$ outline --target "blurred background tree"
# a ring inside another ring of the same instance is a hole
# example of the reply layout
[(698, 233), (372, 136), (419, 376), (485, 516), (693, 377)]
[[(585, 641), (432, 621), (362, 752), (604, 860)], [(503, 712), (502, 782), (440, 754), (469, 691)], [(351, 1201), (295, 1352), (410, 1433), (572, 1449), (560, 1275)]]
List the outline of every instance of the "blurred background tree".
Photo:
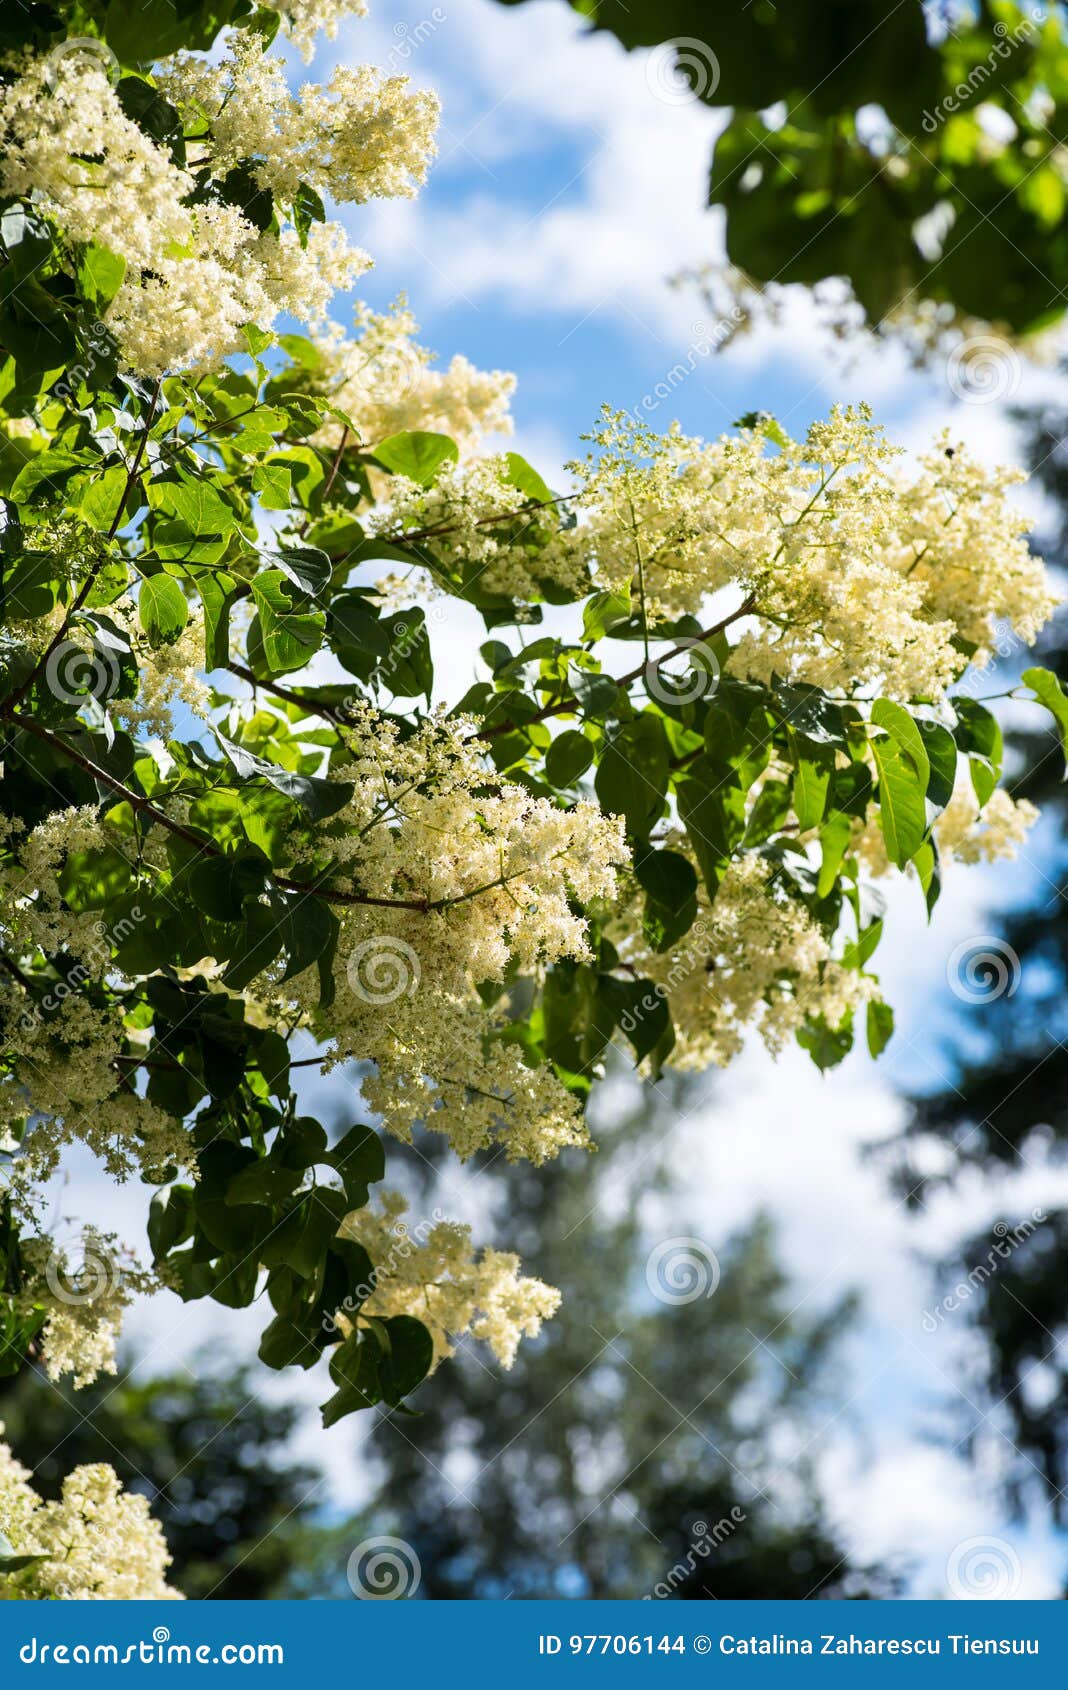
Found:
[(293, 1458), (288, 1445), (300, 1418), (296, 1406), (264, 1402), (253, 1366), (227, 1369), (205, 1353), (192, 1358), (189, 1368), (140, 1381), (125, 1371), (119, 1382), (104, 1378), (82, 1392), (53, 1386), (30, 1370), (0, 1382), (0, 1421), (22, 1464), (33, 1469), (35, 1488), (49, 1500), (59, 1497), (62, 1479), (76, 1464), (107, 1460), (127, 1488), (149, 1496), (174, 1558), (170, 1579), (187, 1597), (257, 1599), (286, 1596), (292, 1571), (305, 1556), (319, 1557), (329, 1533), (320, 1523), (323, 1498), (321, 1474)]
[[(654, 1218), (661, 1204), (677, 1229), (684, 1186), (676, 1128), (692, 1092), (681, 1083), (660, 1086), (631, 1108), (606, 1097), (595, 1131), (602, 1153), (536, 1170), (498, 1165), (491, 1172), (494, 1209), (535, 1271), (550, 1264), (564, 1308), (503, 1379), (467, 1342), (417, 1400), (418, 1423), (388, 1415), (375, 1430), (376, 1488), (363, 1514), (363, 1534), (390, 1532), (412, 1545), (421, 1560), (421, 1595), (433, 1598), (637, 1597), (668, 1592), (680, 1598), (854, 1596), (892, 1593), (896, 1580), (885, 1570), (858, 1567), (820, 1503), (806, 1452), (835, 1413), (834, 1348), (854, 1310), (842, 1301), (816, 1319), (793, 1314), (768, 1223), (725, 1242), (696, 1222), (701, 1237), (664, 1237)], [(655, 1108), (659, 1131), (641, 1130), (642, 1112)], [(432, 1200), (433, 1180), (422, 1161), (423, 1200)]]
[[(914, 1101), (904, 1139), (894, 1146), (896, 1184), (918, 1205), (939, 1186), (981, 1178), (997, 1190), (1012, 1176), (1040, 1167), (1057, 1176), (1068, 1164), (1068, 867), (1062, 846), (1068, 815), (1068, 793), (1058, 741), (1037, 720), (1006, 735), (1017, 770), (1008, 783), (1014, 797), (1027, 796), (1042, 809), (1053, 855), (1034, 882), (1032, 900), (989, 918), (996, 943), (985, 978), (980, 965), (970, 1001), (960, 1015), (956, 1060), (945, 1086)], [(1059, 1521), (1065, 1520), (1068, 1482), (1068, 1366), (1062, 1346), (1068, 1324), (1068, 1208), (1045, 1204), (1046, 1219), (1022, 1238), (989, 1279), (976, 1285), (967, 1305), (982, 1343), (981, 1404), (1002, 1421), (1022, 1458), (1009, 1473), (1010, 1495), (1019, 1508), (1040, 1475)], [(1050, 504), (1038, 547), (1062, 573), (1068, 566), (1068, 410), (1053, 404), (1017, 413), (1027, 462)], [(993, 1239), (989, 1228), (963, 1240), (944, 1268), (952, 1284), (986, 1259)], [(1035, 659), (1062, 676), (1068, 671), (1068, 621), (1062, 613), (1047, 629)], [(992, 691), (1010, 685), (1023, 659), (1010, 654), (998, 664)], [(1012, 1232), (1031, 1211), (1031, 1202), (1006, 1205), (1000, 1221)], [(964, 1442), (973, 1447), (984, 1431), (976, 1424)]]
[[(814, 1318), (793, 1313), (769, 1225), (761, 1220), (741, 1238), (665, 1237), (655, 1218), (661, 1204), (677, 1228), (681, 1180), (667, 1172), (690, 1087), (678, 1081), (640, 1099), (618, 1086), (604, 1098), (600, 1157), (567, 1157), (546, 1171), (497, 1163), (480, 1171), (474, 1188), (536, 1271), (551, 1261), (566, 1307), (506, 1373), (468, 1342), (413, 1399), (418, 1419), (387, 1413), (358, 1445), (346, 1426), (327, 1435), (345, 1440), (352, 1470), (366, 1473), (367, 1499), (352, 1518), (332, 1505), (327, 1477), (291, 1454), (299, 1409), (262, 1400), (251, 1368), (224, 1369), (206, 1353), (180, 1371), (142, 1382), (128, 1373), (73, 1396), (26, 1374), (0, 1385), (0, 1421), (43, 1495), (57, 1496), (62, 1476), (81, 1461), (110, 1460), (127, 1486), (151, 1496), (175, 1559), (171, 1580), (191, 1598), (348, 1597), (348, 1556), (366, 1538), (392, 1533), (413, 1547), (421, 1567), (420, 1598), (675, 1596), (679, 1599), (893, 1595), (899, 1584), (893, 1571), (857, 1565), (820, 1501), (808, 1453), (837, 1413), (833, 1355), (855, 1310), (843, 1300)], [(440, 1194), (440, 1150), (428, 1138), (407, 1159), (414, 1225)], [(641, 1130), (642, 1113), (657, 1108), (658, 1137)]]

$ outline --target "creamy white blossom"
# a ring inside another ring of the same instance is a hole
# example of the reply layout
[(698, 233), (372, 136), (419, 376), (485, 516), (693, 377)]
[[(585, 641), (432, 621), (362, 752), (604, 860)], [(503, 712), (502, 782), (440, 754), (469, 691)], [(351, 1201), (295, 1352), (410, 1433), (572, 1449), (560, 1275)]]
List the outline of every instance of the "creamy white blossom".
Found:
[(248, 160), (258, 181), (289, 205), (303, 182), (339, 202), (360, 203), (379, 197), (412, 197), (425, 180), (440, 109), (436, 95), (411, 88), (407, 76), (386, 75), (369, 65), (335, 67), (327, 87), (306, 82), (295, 96), (288, 91), (284, 59), (264, 54), (256, 37), (240, 31), (231, 35), (224, 58), (214, 64), (197, 55), (182, 53), (160, 67), (156, 78), (168, 98), (184, 113), (209, 125), (212, 165), (220, 173)]
[(363, 1244), (373, 1264), (373, 1291), (359, 1312), (366, 1317), (414, 1316), (427, 1327), (434, 1345), (434, 1365), (453, 1354), (457, 1340), (467, 1333), (487, 1344), (502, 1367), (511, 1368), (522, 1337), (536, 1338), (544, 1321), (552, 1317), (561, 1302), (558, 1290), (522, 1273), (518, 1255), (472, 1244), (470, 1226), (443, 1220), (413, 1230), (405, 1220), (409, 1204), (402, 1195), (387, 1190), (378, 1195), (375, 1205), (353, 1212), (342, 1222), (341, 1235)]
[[(336, 323), (312, 335), (321, 361), (314, 385), (353, 421), (362, 441), (370, 446), (396, 433), (416, 431), (443, 432), (455, 441), (462, 457), (469, 457), (486, 434), (512, 433), (509, 402), (515, 387), (515, 376), (505, 371), (481, 371), (458, 353), (444, 370), (434, 369), (435, 355), (417, 342), (418, 326), (403, 297), (382, 314), (361, 303), (355, 307), (356, 337), (347, 337)], [(338, 425), (330, 424), (319, 437), (327, 444), (337, 438)]]
[(181, 1594), (164, 1581), (171, 1559), (161, 1528), (151, 1515), (147, 1497), (124, 1491), (114, 1470), (104, 1463), (77, 1467), (64, 1479), (60, 1501), (44, 1502), (32, 1488), (30, 1472), (17, 1462), (7, 1444), (0, 1441), (0, 1527), (16, 1554), (42, 1557), (32, 1565), (4, 1578), (4, 1596), (9, 1599), (68, 1600), (148, 1600), (177, 1599)]

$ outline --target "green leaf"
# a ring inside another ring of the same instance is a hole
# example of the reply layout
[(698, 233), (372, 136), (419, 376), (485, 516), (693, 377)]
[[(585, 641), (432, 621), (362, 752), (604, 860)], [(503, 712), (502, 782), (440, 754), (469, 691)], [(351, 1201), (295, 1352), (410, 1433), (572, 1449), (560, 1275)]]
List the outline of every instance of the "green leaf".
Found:
[(183, 523), (188, 532), (199, 539), (223, 537), (234, 529), (237, 519), (233, 509), (206, 479), (200, 477), (187, 481), (149, 481), (145, 487), (149, 505), (172, 514)]
[(588, 598), (583, 610), (583, 640), (592, 643), (602, 638), (615, 626), (629, 621), (632, 611), (630, 594), (628, 590), (600, 591)]
[(207, 569), (191, 572), (200, 597), (204, 615), (205, 667), (208, 671), (226, 666), (229, 653), (229, 626), (230, 608), (236, 596), (234, 578), (220, 571)]
[(188, 604), (180, 586), (174, 578), (164, 573), (142, 577), (138, 593), (138, 611), (140, 623), (152, 646), (156, 647), (175, 643), (188, 622)]
[(321, 1344), (314, 1341), (316, 1336), (321, 1336), (321, 1321), (315, 1313), (298, 1309), (278, 1313), (264, 1330), (258, 1350), (259, 1358), (268, 1366), (277, 1370), (293, 1365), (307, 1369), (319, 1362), (322, 1352)]
[(332, 951), (336, 945), (339, 927), (338, 918), (325, 901), (304, 895), (295, 894), (285, 898), (279, 924), (288, 959), (287, 967), (282, 977), (283, 981), (292, 978), (317, 962), (328, 951)]
[(941, 873), (937, 851), (932, 840), (928, 839), (918, 850), (912, 859), (925, 899), (929, 920), (941, 891)]
[(379, 1371), (380, 1349), (376, 1339), (369, 1332), (356, 1331), (336, 1348), (330, 1362), (330, 1375), (339, 1388), (322, 1406), (323, 1428), (328, 1428), (350, 1413), (371, 1407), (382, 1399)]
[(697, 874), (689, 860), (680, 853), (668, 849), (639, 853), (634, 861), (637, 879), (647, 895), (643, 917), (644, 935), (657, 951), (663, 951), (689, 931), (697, 914)]
[(393, 474), (402, 475), (422, 486), (431, 486), (444, 462), (458, 461), (459, 453), (456, 443), (447, 435), (425, 431), (398, 433), (386, 439), (375, 448), (372, 458)]
[(925, 795), (927, 776), (926, 757), (922, 777), (915, 763), (898, 741), (888, 735), (874, 737), (870, 743), (879, 778), (878, 791), (880, 823), (889, 858), (902, 869), (922, 844), (926, 833)]
[(339, 782), (284, 769), (231, 740), (216, 729), (216, 738), (238, 775), (245, 780), (262, 778), (277, 791), (299, 804), (312, 820), (325, 820), (345, 807), (352, 795), (352, 783)]
[(307, 183), (302, 182), (298, 185), (292, 204), (293, 221), (299, 237), (302, 247), (306, 247), (309, 230), (314, 222), (324, 222), (326, 214), (322, 199), (316, 190)]
[(320, 1158), (333, 1166), (342, 1178), (348, 1200), (353, 1208), (360, 1209), (368, 1202), (368, 1185), (381, 1181), (385, 1174), (385, 1157), (381, 1140), (371, 1128), (363, 1125), (356, 1125), (327, 1153)]
[(630, 1043), (639, 1062), (656, 1051), (664, 1057), (674, 1041), (670, 1010), (666, 993), (663, 988), (651, 980), (643, 978), (622, 980), (610, 975), (601, 975), (598, 984), (598, 996)]
[(624, 815), (629, 832), (639, 837), (646, 835), (662, 814), (669, 773), (669, 748), (662, 717), (646, 712), (615, 729), (606, 741), (595, 779), (596, 792), (603, 809)]
[(433, 687), (433, 665), (431, 648), (423, 609), (411, 607), (391, 613), (385, 625), (389, 642), (387, 652), (378, 665), (374, 679), (399, 697), (413, 697), (423, 695), (429, 700)]
[(375, 1331), (383, 1350), (379, 1363), (379, 1378), (384, 1400), (391, 1406), (397, 1406), (429, 1373), (433, 1360), (433, 1343), (429, 1331), (419, 1320), (407, 1315), (389, 1317), (375, 1324)]
[(188, 1186), (173, 1185), (154, 1194), (150, 1205), (147, 1233), (154, 1259), (159, 1259), (167, 1255), (171, 1249), (189, 1235), (193, 1225), (192, 1188)]
[(256, 846), (246, 845), (234, 852), (221, 856), (205, 856), (191, 867), (187, 882), (190, 896), (195, 906), (212, 919), (224, 923), (242, 921), (245, 898), (258, 898), (267, 887), (270, 868), (269, 860)]
[(1060, 734), (1061, 742), (1066, 761), (1065, 778), (1068, 778), (1068, 698), (1057, 676), (1047, 669), (1040, 667), (1032, 667), (1023, 672), (1022, 681), (1031, 688), (1037, 699), (1053, 716)]
[(126, 267), (125, 259), (100, 246), (89, 245), (83, 251), (77, 267), (77, 279), (82, 293), (102, 313), (114, 298), (123, 280)]
[(714, 895), (724, 866), (734, 847), (740, 840), (746, 828), (745, 794), (736, 778), (725, 777), (722, 764), (707, 753), (694, 760), (688, 767), (687, 776), (676, 788), (680, 815), (709, 893)]
[(303, 1177), (302, 1170), (282, 1166), (269, 1159), (265, 1158), (240, 1170), (227, 1186), (224, 1202), (230, 1206), (251, 1203), (277, 1204), (290, 1197)]
[(252, 592), (259, 613), (264, 657), (273, 674), (284, 674), (304, 667), (322, 643), (325, 617), (322, 611), (306, 611), (294, 602), (292, 585), (281, 570), (267, 570), (253, 579)]
[(872, 723), (886, 732), (912, 761), (926, 791), (929, 769), (929, 761), (923, 734), (909, 713), (901, 704), (882, 698), (874, 702), (871, 712)]
[(330, 583), (332, 567), (329, 555), (319, 548), (308, 546), (288, 546), (279, 548), (272, 556), (277, 558), (279, 565), (289, 578), (307, 595), (315, 598)]
[(950, 802), (954, 790), (957, 761), (957, 746), (952, 734), (947, 728), (938, 723), (929, 723), (924, 726), (924, 743), (929, 761), (929, 776), (927, 786), (927, 796), (937, 808), (942, 809)]
[(594, 747), (582, 732), (577, 730), (566, 730), (555, 738), (545, 754), (545, 774), (553, 785), (559, 788), (572, 787), (588, 769), (594, 758)]
[(4, 1533), (0, 1530), (0, 1576), (9, 1575), (35, 1564), (50, 1559), (48, 1555), (37, 1553), (19, 1554)]
[(822, 1072), (839, 1065), (852, 1048), (853, 1040), (851, 1018), (847, 1017), (838, 1027), (832, 1027), (821, 1017), (808, 1020), (797, 1033), (797, 1043), (804, 1049), (808, 1051), (814, 1063)]
[(893, 1034), (894, 1028), (894, 1015), (891, 1006), (879, 1000), (870, 1000), (867, 1006), (866, 1031), (868, 1048), (872, 1057), (877, 1058), (885, 1048)]
[(825, 814), (828, 792), (835, 761), (833, 749), (807, 743), (795, 736), (796, 771), (793, 788), (793, 804), (799, 828), (803, 832), (818, 826)]
[(1003, 753), (1003, 740), (1000, 727), (995, 717), (985, 706), (965, 697), (953, 699), (958, 720), (953, 734), (959, 749), (967, 753), (973, 786), (981, 806), (987, 802), (1000, 777)]
[(506, 456), (508, 467), (507, 481), (521, 491), (527, 499), (538, 504), (551, 504), (553, 499), (552, 491), (535, 469), (520, 455), (510, 451)]
[(822, 857), (817, 884), (817, 896), (821, 899), (827, 897), (834, 888), (843, 859), (852, 834), (852, 824), (850, 818), (841, 812), (834, 812), (822, 826), (819, 835)]

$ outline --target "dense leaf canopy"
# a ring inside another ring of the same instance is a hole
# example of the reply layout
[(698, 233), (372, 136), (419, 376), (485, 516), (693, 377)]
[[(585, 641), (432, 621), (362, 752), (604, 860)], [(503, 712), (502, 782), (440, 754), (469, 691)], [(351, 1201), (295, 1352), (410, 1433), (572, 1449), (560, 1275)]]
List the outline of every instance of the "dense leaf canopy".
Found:
[[(582, 1107), (609, 1043), (622, 1043), (645, 1070), (728, 1061), (753, 1026), (773, 1051), (795, 1036), (822, 1068), (842, 1060), (859, 1029), (876, 1056), (894, 1025), (869, 966), (883, 930), (877, 876), (908, 869), (933, 906), (943, 858), (1010, 849), (1030, 820), (998, 791), (1002, 737), (971, 681), (1007, 620), (1032, 641), (1052, 602), (1006, 488), (945, 440), (906, 478), (865, 410), (836, 411), (797, 442), (761, 413), (711, 445), (605, 413), (561, 494), (515, 453), (480, 454), (479, 433), (502, 422), (508, 379), (455, 365), (430, 374), (401, 317), (360, 316), (361, 336), (274, 333), (293, 293), (349, 275), (321, 196), (359, 199), (372, 164), (378, 192), (410, 193), (426, 163), (433, 112), (421, 98), (362, 71), (291, 100), (266, 53), (278, 13), (161, 5), (130, 14), (121, 6), (30, 7), (1, 91), (6, 140), (0, 298), (2, 438), (3, 1068), (8, 1193), (0, 1210), (4, 1367), (32, 1355), (81, 1379), (108, 1365), (124, 1301), (153, 1277), (182, 1296), (241, 1308), (266, 1295), (261, 1357), (270, 1367), (329, 1365), (325, 1423), (372, 1404), (400, 1405), (467, 1329), (505, 1364), (556, 1306), (555, 1292), (445, 1218), (409, 1237), (398, 1199), (370, 1193), (386, 1172), (382, 1135), (441, 1130), (461, 1156), (500, 1152), (537, 1164), (587, 1142)], [(73, 1140), (150, 1186), (151, 1270), (130, 1265), (101, 1233), (85, 1236), (79, 1261), (41, 1234), (37, 1188)], [(462, 699), (434, 704), (435, 619), (459, 602), (485, 622), (480, 675)], [(336, 1142), (298, 1103), (295, 1069), (359, 1061), (364, 1104)], [(1067, 708), (1056, 681), (1035, 669), (1024, 679), (1064, 726)], [(221, 61), (169, 54), (208, 47), (224, 23), (238, 25)], [(315, 162), (329, 134), (333, 175)]]

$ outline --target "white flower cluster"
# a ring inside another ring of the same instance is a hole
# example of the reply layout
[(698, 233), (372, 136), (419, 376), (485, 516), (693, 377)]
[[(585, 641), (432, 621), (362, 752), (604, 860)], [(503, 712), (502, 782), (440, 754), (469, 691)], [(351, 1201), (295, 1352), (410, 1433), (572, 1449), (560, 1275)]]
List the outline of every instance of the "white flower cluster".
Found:
[[(506, 371), (481, 371), (459, 354), (443, 372), (433, 369), (434, 355), (417, 342), (418, 325), (402, 297), (386, 313), (377, 313), (361, 303), (355, 309), (356, 338), (347, 338), (337, 324), (314, 337), (323, 364), (316, 384), (355, 425), (364, 444), (373, 445), (394, 434), (411, 430), (445, 433), (456, 442), (463, 457), (471, 454), (485, 434), (512, 432), (509, 404), (516, 377)], [(331, 425), (322, 437), (325, 444), (337, 435), (337, 425)]]
[(127, 271), (104, 320), (120, 344), (125, 365), (147, 375), (172, 369), (212, 367), (243, 346), (242, 329), (252, 321), (268, 327), (282, 310), (312, 321), (323, 317), (330, 297), (369, 267), (369, 257), (350, 247), (337, 224), (315, 224), (303, 245), (295, 228), (261, 232), (233, 204), (212, 202), (190, 205), (195, 181), (127, 117), (104, 68), (96, 56), (69, 54), (56, 61), (45, 57), (25, 61), (18, 77), (0, 90), (0, 193), (30, 196), (75, 241), (93, 241), (124, 260)]
[(970, 781), (965, 778), (957, 782), (951, 801), (935, 824), (935, 832), (940, 852), (966, 864), (1015, 859), (1029, 832), (1039, 818), (1038, 808), (1027, 799), (1014, 800), (1004, 788), (997, 788), (982, 807)]
[(71, 240), (104, 246), (125, 260), (132, 271), (151, 265), (171, 245), (183, 247), (190, 237), (191, 217), (181, 202), (193, 191), (193, 180), (127, 116), (98, 56), (72, 52), (56, 60), (43, 57), (26, 61), (19, 76), (0, 90), (0, 187), (5, 197), (31, 196), (42, 212), (56, 220)]
[(485, 592), (526, 601), (538, 599), (547, 583), (581, 597), (590, 587), (589, 575), (578, 553), (559, 546), (547, 554), (545, 541), (560, 530), (554, 510), (529, 501), (513, 482), (506, 454), (446, 464), (431, 487), (422, 487), (404, 477), (393, 477), (388, 486), (389, 507), (378, 510), (371, 525), (379, 535), (398, 541), (413, 535), (427, 535), (427, 550), (448, 569), (475, 566), (477, 585)]
[(378, 1076), (364, 1084), (369, 1102), (384, 1111), (387, 1129), (405, 1139), (420, 1120), (446, 1133), (459, 1155), (468, 1156), (499, 1139), (509, 1157), (543, 1161), (567, 1144), (586, 1141), (577, 1103), (547, 1068), (529, 1066), (508, 1034), (506, 1004), (488, 1005), (486, 987), (502, 988), (517, 975), (538, 973), (551, 962), (587, 956), (586, 922), (576, 909), (614, 896), (616, 868), (626, 857), (622, 821), (586, 802), (564, 809), (515, 785), (501, 785), (471, 736), (473, 724), (461, 718), (433, 719), (402, 740), (393, 724), (368, 708), (353, 733), (354, 761), (336, 773), (354, 784), (353, 798), (331, 827), (340, 886), (385, 901), (383, 906), (340, 908), (336, 1002), (324, 1017), (316, 1011), (317, 988), (309, 970), (287, 989), (301, 994), (307, 1015), (340, 1056), (352, 1052), (375, 1059)]
[[(967, 664), (987, 662), (1003, 622), (1030, 644), (1056, 605), (1042, 562), (1026, 546), (1027, 521), (1006, 496), (1019, 476), (1013, 471), (986, 472), (962, 447), (939, 440), (911, 479), (893, 472), (895, 452), (865, 408), (836, 408), (798, 443), (765, 422), (709, 444), (672, 431), (663, 436), (610, 412), (592, 437), (596, 450), (571, 468), (578, 478), (575, 527), (550, 510), (510, 549), (481, 539), (481, 526), (492, 513), (495, 472), (473, 464), (448, 470), (432, 507), (439, 534), (426, 544), (446, 551), (478, 545), (496, 586), (519, 597), (547, 579), (566, 589), (592, 571), (594, 586), (630, 591), (633, 601), (662, 616), (700, 615), (710, 597), (726, 589), (753, 610), (728, 661), (732, 673), (766, 683), (776, 677), (845, 692), (874, 688), (896, 698), (941, 697)], [(397, 496), (397, 513), (418, 526), (429, 503), (403, 486)], [(545, 549), (531, 557), (535, 538)]]
[(726, 1067), (741, 1050), (746, 1030), (755, 1027), (772, 1055), (777, 1055), (809, 1018), (823, 1018), (831, 1029), (838, 1029), (848, 1015), (879, 996), (875, 981), (833, 959), (828, 940), (803, 905), (785, 891), (764, 859), (750, 854), (735, 860), (726, 870), (711, 908), (702, 889), (695, 926), (675, 945), (660, 954), (625, 936), (633, 930), (629, 920), (620, 935), (623, 956), (668, 998), (676, 1030), (676, 1044), (668, 1060), (674, 1067), (693, 1070), (713, 1064)]
[(8, 1445), (0, 1441), (0, 1527), (16, 1554), (42, 1556), (33, 1565), (0, 1579), (6, 1599), (71, 1600), (147, 1600), (178, 1599), (180, 1594), (164, 1580), (171, 1558), (160, 1526), (151, 1516), (147, 1497), (124, 1492), (115, 1471), (106, 1464), (83, 1465), (73, 1470), (63, 1482), (61, 1501), (45, 1503), (32, 1488), (30, 1472), (16, 1461)]
[(36, 1013), (23, 997), (5, 987), (0, 1002), (5, 1023), (5, 1064), (10, 1071), (0, 1085), (0, 1125), (33, 1117), (22, 1146), (27, 1165), (43, 1180), (53, 1174), (64, 1146), (81, 1141), (99, 1157), (113, 1178), (124, 1180), (137, 1170), (154, 1175), (173, 1163), (188, 1168), (195, 1158), (189, 1134), (181, 1123), (123, 1084), (122, 1066), (118, 1061), (124, 1035), (119, 1011), (91, 1004), (80, 980), (61, 995), (58, 986), (51, 993), (55, 1003), (46, 1014)]
[(612, 419), (594, 437), (601, 451), (579, 468), (583, 478), (580, 500), (601, 574), (609, 584), (637, 581), (653, 605), (670, 613), (699, 612), (706, 595), (730, 585), (754, 603), (755, 617), (730, 658), (733, 672), (765, 683), (775, 676), (846, 691), (874, 685), (893, 697), (940, 696), (964, 667), (959, 640), (978, 647), (974, 661), (987, 658), (998, 620), (1008, 619), (1028, 643), (1055, 607), (1042, 564), (1026, 548), (1026, 521), (1004, 496), (1018, 476), (1006, 471), (992, 477), (959, 448), (939, 441), (910, 480), (892, 473), (893, 449), (863, 407), (834, 409), (827, 421), (812, 425), (802, 443), (761, 425), (708, 445), (672, 434), (662, 438)]
[(89, 806), (55, 811), (23, 838), (12, 835), (13, 854), (0, 871), (3, 911), (0, 935), (6, 954), (17, 955), (40, 948), (47, 954), (66, 953), (73, 960), (64, 976), (43, 983), (32, 993), (5, 973), (0, 990), (5, 1076), (0, 1079), (0, 1126), (33, 1117), (22, 1147), (26, 1163), (42, 1179), (53, 1173), (64, 1145), (80, 1140), (98, 1155), (114, 1178), (125, 1179), (134, 1171), (155, 1172), (174, 1162), (187, 1167), (194, 1156), (185, 1126), (125, 1084), (119, 1058), (127, 1034), (120, 1008), (99, 993), (95, 1002), (84, 988), (116, 979), (110, 934), (101, 928), (95, 912), (66, 909), (58, 880), (70, 854), (114, 849), (121, 838)]
[(321, 31), (331, 40), (336, 37), (340, 20), (345, 16), (364, 17), (367, 13), (366, 0), (264, 0), (265, 7), (281, 15), (284, 28), (307, 62), (312, 56), (315, 38)]
[(149, 275), (126, 277), (105, 319), (121, 343), (125, 364), (143, 374), (154, 375), (181, 367), (194, 370), (214, 369), (226, 356), (245, 349), (241, 330), (250, 322), (268, 328), (282, 311), (310, 321), (323, 317), (334, 293), (349, 286), (371, 266), (368, 255), (350, 246), (336, 223), (316, 223), (303, 247), (295, 229), (259, 233), (233, 205), (198, 205), (187, 243), (159, 253)]
[(212, 167), (219, 174), (250, 160), (256, 179), (285, 205), (291, 205), (302, 183), (342, 203), (362, 203), (377, 197), (413, 197), (425, 180), (440, 111), (435, 94), (411, 89), (405, 76), (385, 76), (370, 65), (336, 68), (327, 87), (305, 83), (296, 97), (289, 93), (284, 60), (263, 54), (256, 37), (240, 31), (231, 36), (225, 56), (217, 64), (184, 52), (160, 65), (155, 77), (162, 91), (188, 121), (209, 127)]
[(138, 1267), (112, 1236), (86, 1226), (73, 1256), (47, 1238), (25, 1240), (22, 1248), (33, 1275), (21, 1295), (27, 1308), (48, 1311), (40, 1334), (41, 1358), (51, 1380), (70, 1374), (76, 1390), (91, 1384), (102, 1373), (116, 1373), (116, 1348), (125, 1312), (135, 1293), (155, 1289), (153, 1275)]
[(469, 1226), (442, 1220), (410, 1236), (404, 1218), (408, 1207), (405, 1197), (387, 1190), (378, 1195), (377, 1205), (352, 1212), (342, 1223), (340, 1235), (358, 1241), (367, 1251), (374, 1267), (374, 1290), (360, 1312), (367, 1317), (415, 1316), (429, 1329), (434, 1347), (434, 1365), (453, 1354), (457, 1340), (467, 1333), (486, 1343), (505, 1370), (512, 1366), (522, 1337), (536, 1338), (544, 1321), (552, 1317), (560, 1304), (560, 1292), (538, 1279), (522, 1276), (517, 1255), (485, 1247), (475, 1251)]

